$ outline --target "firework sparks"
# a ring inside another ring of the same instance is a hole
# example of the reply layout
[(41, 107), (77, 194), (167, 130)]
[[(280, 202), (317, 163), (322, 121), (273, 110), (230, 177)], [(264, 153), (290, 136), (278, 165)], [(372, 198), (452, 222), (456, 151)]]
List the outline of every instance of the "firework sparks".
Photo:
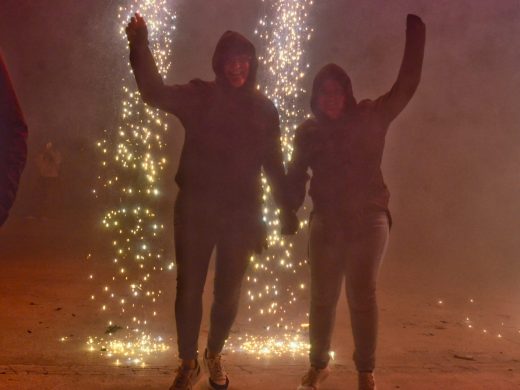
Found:
[[(294, 261), (292, 257), (293, 243), (279, 235), (279, 211), (274, 205), (266, 179), (263, 176), (264, 200), (263, 218), (269, 229), (268, 237), (269, 253), (262, 257), (252, 257), (250, 271), (247, 278), (248, 286), (248, 308), (250, 312), (249, 321), (268, 332), (266, 336), (257, 336), (249, 334), (239, 340), (233, 340), (230, 344), (230, 348), (239, 350), (258, 355), (306, 354), (309, 347), (307, 342), (301, 340), (302, 330), (306, 330), (307, 318), (302, 318), (299, 324), (292, 320), (302, 315), (294, 306), (307, 286), (298, 279), (302, 274), (301, 270), (306, 264), (308, 260)], [(266, 13), (259, 21), (255, 34), (265, 43), (265, 51), (259, 58), (266, 72), (263, 82), (258, 87), (275, 103), (280, 115), (282, 147), (286, 163), (291, 158), (294, 133), (297, 126), (306, 117), (300, 100), (305, 92), (301, 85), (308, 66), (304, 61), (304, 48), (307, 41), (311, 39), (312, 30), (308, 25), (309, 10), (313, 4), (313, 0), (276, 0), (270, 3), (265, 2)], [(305, 226), (307, 222), (303, 222), (300, 227)]]
[[(165, 227), (159, 216), (158, 210), (162, 182), (161, 173), (166, 166), (165, 147), (162, 137), (167, 130), (165, 114), (144, 104), (141, 99), (128, 63), (128, 72), (122, 80), (123, 98), (121, 106), (121, 121), (117, 131), (106, 132), (107, 136), (97, 144), (102, 157), (98, 188), (93, 191), (95, 195), (105, 194), (114, 200), (110, 209), (105, 212), (101, 222), (112, 245), (112, 261), (114, 272), (111, 278), (102, 284), (93, 273), (88, 279), (95, 281), (98, 291), (90, 297), (99, 303), (99, 307), (104, 315), (110, 316), (105, 337), (88, 337), (87, 348), (91, 351), (100, 351), (110, 357), (114, 357), (117, 364), (143, 364), (146, 356), (169, 349), (162, 338), (151, 334), (152, 322), (158, 317), (157, 304), (163, 292), (154, 283), (159, 272), (173, 268), (165, 258), (160, 239)], [(175, 29), (176, 15), (168, 9), (166, 0), (132, 0), (127, 7), (119, 7), (119, 17), (121, 41), (126, 43), (125, 27), (134, 12), (139, 12), (147, 21), (150, 45), (160, 73), (164, 77), (171, 66), (173, 33)]]

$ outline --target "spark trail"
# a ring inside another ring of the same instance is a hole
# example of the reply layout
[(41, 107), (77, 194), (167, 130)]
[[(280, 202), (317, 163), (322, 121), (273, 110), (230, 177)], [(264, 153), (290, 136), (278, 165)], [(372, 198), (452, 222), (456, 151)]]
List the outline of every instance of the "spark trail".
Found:
[[(231, 343), (231, 349), (259, 355), (306, 354), (309, 346), (304, 335), (308, 325), (308, 316), (297, 307), (296, 303), (308, 287), (302, 280), (305, 276), (307, 259), (302, 259), (297, 261), (293, 260), (293, 243), (279, 235), (279, 213), (274, 204), (267, 182), (263, 176), (264, 200), (263, 218), (268, 227), (268, 242), (269, 248), (265, 255), (252, 257), (250, 270), (246, 282), (249, 316), (249, 321), (255, 330), (244, 335)], [(280, 115), (282, 148), (286, 162), (290, 161), (295, 128), (307, 117), (301, 101), (305, 91), (301, 84), (308, 68), (305, 62), (305, 45), (310, 40), (313, 31), (309, 24), (309, 11), (313, 4), (313, 0), (263, 0), (265, 13), (259, 21), (255, 33), (264, 43), (265, 49), (259, 59), (265, 71), (263, 79), (258, 87), (275, 103)]]
[[(113, 270), (110, 278), (105, 282), (92, 273), (89, 278), (94, 281), (97, 290), (90, 298), (98, 303), (103, 316), (107, 317), (105, 337), (89, 337), (87, 344), (88, 350), (101, 352), (114, 360), (116, 364), (145, 364), (145, 359), (154, 353), (164, 351), (169, 348), (160, 336), (153, 334), (158, 315), (158, 304), (163, 293), (158, 287), (157, 279), (161, 272), (173, 268), (173, 263), (165, 258), (163, 246), (165, 225), (158, 210), (162, 193), (164, 179), (161, 174), (168, 163), (163, 138), (167, 131), (166, 114), (145, 105), (140, 98), (129, 62), (126, 74), (121, 80), (123, 96), (120, 108), (121, 116), (118, 130), (105, 132), (106, 137), (97, 144), (102, 157), (98, 186), (93, 191), (96, 197), (107, 199), (110, 205), (102, 217), (103, 234), (111, 244), (111, 256), (107, 258)], [(122, 44), (127, 44), (125, 28), (130, 18), (135, 12), (139, 12), (147, 22), (150, 46), (160, 73), (164, 77), (171, 66), (172, 54), (172, 41), (175, 30), (176, 14), (169, 9), (171, 2), (166, 0), (130, 0), (128, 5), (119, 8), (118, 18), (120, 26), (119, 32)]]

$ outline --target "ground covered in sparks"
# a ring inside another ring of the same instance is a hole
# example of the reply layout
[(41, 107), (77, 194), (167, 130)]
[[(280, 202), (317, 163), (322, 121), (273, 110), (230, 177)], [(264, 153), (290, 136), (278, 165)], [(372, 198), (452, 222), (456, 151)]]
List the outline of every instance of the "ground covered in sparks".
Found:
[[(174, 270), (165, 275), (168, 301), (162, 311), (164, 323), (161, 329), (154, 329), (171, 348), (148, 358), (145, 365), (128, 364), (123, 358), (118, 367), (97, 345), (90, 352), (86, 342), (89, 337), (105, 337), (106, 322), (96, 303), (90, 299), (94, 282), (88, 280), (90, 266), (96, 266), (97, 274), (105, 272), (102, 265), (89, 264), (86, 255), (95, 243), (89, 236), (96, 236), (92, 230), (97, 222), (82, 220), (73, 225), (67, 220), (32, 220), (14, 217), (0, 233), (0, 308), (0, 389), (166, 389), (171, 383), (175, 366), (175, 331), (173, 323)], [(445, 278), (418, 262), (398, 263), (399, 254), (390, 252), (381, 274), (380, 293), (381, 320), (377, 378), (379, 389), (520, 389), (520, 294), (518, 286), (507, 282), (488, 284), (460, 278)], [(228, 351), (225, 358), (233, 389), (294, 389), (306, 367), (306, 358), (300, 354), (280, 356), (265, 354), (257, 356)], [(333, 373), (320, 389), (326, 390), (355, 388), (355, 372), (351, 360), (352, 344), (345, 298), (342, 296), (338, 309), (337, 324), (333, 342), (334, 350)], [(233, 331), (233, 343), (250, 331), (244, 307)], [(201, 347), (208, 331), (208, 314), (206, 309), (202, 330)], [(212, 286), (208, 283), (205, 294), (205, 309), (209, 308)]]

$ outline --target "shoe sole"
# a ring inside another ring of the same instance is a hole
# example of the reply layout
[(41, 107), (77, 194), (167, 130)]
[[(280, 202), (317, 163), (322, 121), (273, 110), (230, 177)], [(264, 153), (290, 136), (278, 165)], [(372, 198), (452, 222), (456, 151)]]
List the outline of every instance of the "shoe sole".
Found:
[(225, 385), (215, 385), (218, 387), (213, 386), (210, 381), (210, 376), (209, 369), (205, 356), (203, 358), (203, 366), (204, 370), (208, 376), (208, 380), (206, 384), (208, 389), (211, 390), (225, 390), (229, 388), (229, 380), (226, 375), (227, 380), (227, 384)]
[[(209, 377), (207, 383), (206, 381), (206, 386), (208, 390), (215, 390), (228, 389), (229, 387), (229, 379), (226, 386), (227, 387), (214, 387), (211, 383), (209, 379)], [(219, 386), (223, 386), (225, 385), (221, 385)]]

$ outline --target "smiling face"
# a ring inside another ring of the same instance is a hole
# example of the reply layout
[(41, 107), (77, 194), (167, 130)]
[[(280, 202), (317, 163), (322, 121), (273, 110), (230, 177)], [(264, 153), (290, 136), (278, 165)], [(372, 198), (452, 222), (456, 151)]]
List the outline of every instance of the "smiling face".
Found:
[(251, 57), (247, 55), (241, 54), (236, 55), (232, 55), (225, 60), (224, 67), (224, 74), (227, 80), (231, 86), (235, 88), (239, 88), (243, 86), (246, 82), (249, 76)]
[(340, 84), (336, 80), (328, 79), (323, 82), (318, 91), (317, 104), (319, 110), (327, 117), (332, 120), (339, 119), (345, 110), (346, 99), (344, 90)]

